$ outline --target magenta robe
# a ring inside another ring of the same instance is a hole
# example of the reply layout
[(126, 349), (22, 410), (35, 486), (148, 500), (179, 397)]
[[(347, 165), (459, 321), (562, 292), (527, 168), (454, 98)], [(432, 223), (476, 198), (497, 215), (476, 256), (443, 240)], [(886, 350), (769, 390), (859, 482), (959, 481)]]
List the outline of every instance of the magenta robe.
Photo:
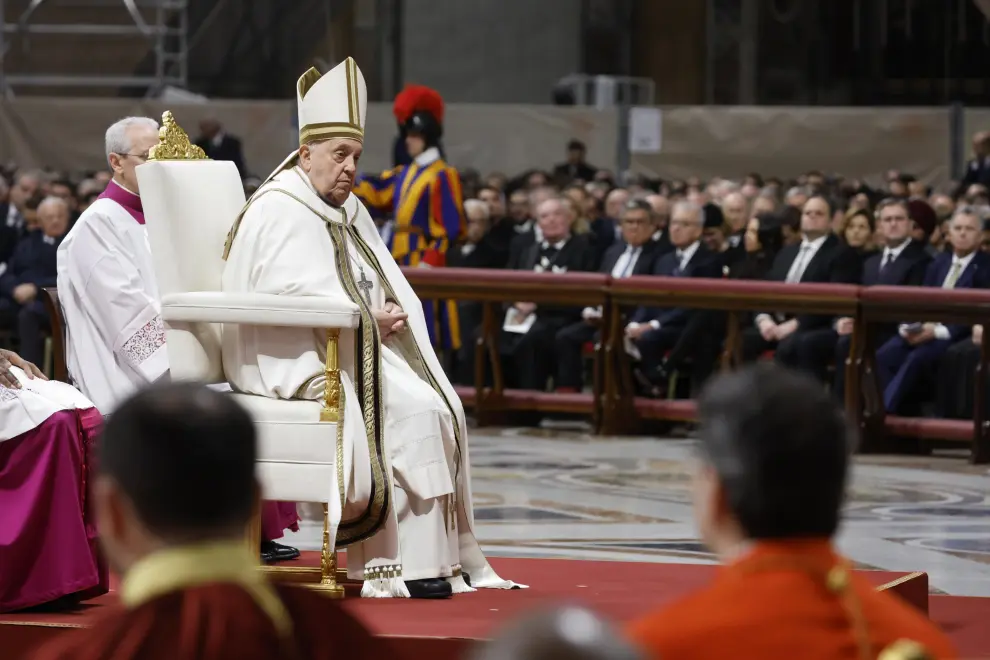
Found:
[(102, 425), (102, 417), (96, 409), (80, 410), (57, 411), (35, 428), (0, 444), (0, 597), (0, 613), (36, 606), (72, 595), (82, 600), (106, 593), (109, 585), (107, 567), (98, 550), (96, 526), (87, 496), (88, 478), (93, 472), (92, 460), (94, 445)]

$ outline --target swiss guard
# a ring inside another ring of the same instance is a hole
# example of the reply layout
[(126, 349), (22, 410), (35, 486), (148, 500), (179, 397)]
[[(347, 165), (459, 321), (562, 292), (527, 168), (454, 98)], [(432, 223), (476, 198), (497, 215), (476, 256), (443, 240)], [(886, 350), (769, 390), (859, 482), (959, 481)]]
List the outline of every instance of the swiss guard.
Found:
[[(437, 91), (424, 86), (408, 85), (396, 97), (392, 108), (412, 162), (375, 176), (361, 175), (352, 191), (374, 212), (392, 215), (391, 228), (382, 233), (394, 259), (400, 266), (441, 267), (445, 265), (447, 251), (465, 232), (461, 183), (457, 171), (446, 163), (442, 156), (440, 139), (443, 131), (444, 103)], [(424, 312), (434, 347), (453, 353), (461, 347), (456, 301), (424, 301)]]

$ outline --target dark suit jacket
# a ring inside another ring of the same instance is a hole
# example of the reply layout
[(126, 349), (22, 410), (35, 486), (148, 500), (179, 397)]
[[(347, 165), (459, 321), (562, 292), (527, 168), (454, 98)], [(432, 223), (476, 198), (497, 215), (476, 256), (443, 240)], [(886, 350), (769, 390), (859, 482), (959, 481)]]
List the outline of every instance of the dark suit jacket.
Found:
[[(863, 262), (854, 250), (848, 247), (835, 234), (829, 234), (824, 242), (804, 269), (800, 283), (833, 283), (856, 284), (860, 282)], [(770, 281), (784, 282), (793, 263), (800, 253), (801, 242), (783, 247), (777, 255), (766, 279)], [(827, 326), (832, 322), (829, 316), (808, 315), (797, 316), (800, 330), (804, 331)]]
[(13, 300), (13, 289), (21, 284), (30, 283), (39, 288), (56, 286), (57, 274), (57, 250), (61, 237), (50, 244), (46, 242), (41, 231), (33, 231), (21, 240), (8, 264), (8, 268), (0, 278), (0, 296)]
[(606, 251), (618, 241), (615, 229), (616, 227), (615, 223), (609, 218), (599, 217), (590, 222), (590, 235), (596, 255), (596, 266), (600, 264)]
[(447, 251), (446, 258), (446, 265), (450, 267), (465, 268), (474, 268), (497, 269), (503, 267), (502, 256), (487, 236), (475, 245), (473, 250), (466, 254), (462, 253), (462, 246), (458, 245)]
[[(659, 254), (658, 244), (653, 241), (649, 241), (642, 246), (642, 250), (630, 275), (647, 275), (651, 274)], [(626, 252), (627, 244), (623, 241), (617, 241), (606, 250), (598, 269), (603, 274), (610, 275), (620, 257)]]
[(864, 264), (861, 281), (863, 286), (921, 286), (924, 280), (926, 271), (932, 259), (925, 249), (925, 245), (917, 241), (912, 240), (892, 263), (888, 264), (881, 274), (880, 269), (883, 258), (883, 249), (867, 258)]
[[(969, 264), (963, 271), (956, 282), (954, 289), (983, 289), (990, 288), (990, 255), (978, 250)], [(953, 255), (947, 252), (939, 255), (929, 265), (926, 271), (923, 286), (930, 287), (941, 287), (951, 269)], [(952, 342), (957, 341), (969, 335), (972, 329), (970, 325), (953, 324), (947, 326)]]
[[(594, 252), (585, 236), (581, 235), (572, 235), (557, 255), (553, 262), (553, 266), (564, 269), (568, 272), (588, 272), (593, 271)], [(538, 320), (555, 324), (564, 324), (580, 319), (581, 308), (540, 305), (538, 312)], [(517, 270), (534, 270), (540, 259), (542, 243), (534, 241), (522, 252)]]
[(535, 243), (535, 221), (530, 228), (522, 232), (516, 232), (511, 239), (509, 243), (509, 250), (507, 268), (512, 269), (518, 269), (522, 268), (523, 261), (528, 249)]
[[(683, 269), (680, 268), (680, 260), (675, 250), (657, 258), (652, 273), (654, 275), (670, 277), (692, 277), (715, 278), (721, 277), (721, 264), (716, 255), (706, 249), (703, 245), (699, 245), (693, 256)], [(640, 306), (629, 321), (639, 323), (647, 323), (654, 319), (664, 326), (679, 326), (686, 323), (689, 310), (681, 308), (673, 308), (669, 309), (653, 307)]]
[(196, 142), (197, 146), (201, 147), (209, 158), (213, 160), (233, 161), (243, 179), (249, 173), (247, 173), (244, 161), (241, 142), (239, 139), (225, 133), (219, 145), (214, 145), (212, 140), (201, 138)]

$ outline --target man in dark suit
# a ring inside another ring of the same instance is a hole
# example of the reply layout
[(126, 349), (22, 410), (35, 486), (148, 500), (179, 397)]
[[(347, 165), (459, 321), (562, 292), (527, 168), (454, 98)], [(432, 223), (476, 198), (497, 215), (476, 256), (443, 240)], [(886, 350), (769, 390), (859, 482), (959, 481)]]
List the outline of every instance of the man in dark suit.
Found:
[(225, 133), (221, 124), (215, 119), (207, 119), (200, 123), (201, 136), (195, 143), (202, 148), (208, 157), (213, 160), (233, 161), (242, 179), (248, 175), (244, 161), (241, 142), (238, 138)]
[[(830, 228), (833, 212), (832, 204), (824, 197), (815, 195), (806, 200), (801, 217), (802, 241), (783, 248), (778, 254), (766, 278), (771, 281), (790, 283), (838, 283), (855, 284), (859, 282), (862, 264), (859, 256), (832, 233)], [(742, 334), (744, 362), (754, 361), (765, 351), (774, 349), (776, 361), (795, 368), (798, 364), (797, 346), (804, 333), (830, 326), (831, 317), (806, 314), (791, 317), (771, 312), (756, 314), (755, 327), (746, 328)]]
[[(501, 335), (499, 348), (503, 363), (503, 372), (512, 387), (544, 391), (549, 377), (554, 371), (554, 353), (553, 344), (557, 332), (563, 327), (580, 319), (581, 308), (538, 305), (520, 300), (509, 306)], [(575, 219), (567, 200), (558, 196), (543, 201), (537, 208), (537, 221), (541, 237), (523, 250), (515, 269), (538, 272), (559, 273), (593, 270), (594, 253), (585, 236), (571, 234), (571, 229)]]
[(48, 327), (49, 321), (42, 297), (41, 288), (55, 286), (57, 277), (57, 249), (69, 228), (70, 210), (65, 201), (57, 197), (47, 197), (38, 208), (40, 231), (31, 232), (20, 241), (5, 271), (0, 277), (0, 308), (11, 316), (16, 316), (21, 355), (24, 359), (36, 364), (42, 364), (44, 341), (42, 330)]
[[(972, 329), (967, 325), (949, 325), (927, 322), (901, 324), (896, 335), (881, 346), (876, 355), (877, 373), (883, 388), (886, 411), (897, 414), (905, 400), (925, 378), (952, 344), (968, 336)], [(979, 250), (981, 239), (981, 221), (973, 210), (965, 207), (956, 212), (950, 223), (949, 236), (953, 251), (940, 254), (928, 267), (923, 286), (947, 289), (990, 288), (990, 255)]]
[(567, 149), (567, 161), (556, 165), (554, 169), (554, 181), (558, 183), (568, 183), (575, 180), (589, 182), (593, 180), (597, 170), (585, 162), (586, 154), (586, 146), (579, 140), (573, 139), (568, 142)]
[(972, 146), (974, 158), (966, 163), (964, 175), (957, 188), (955, 194), (957, 199), (965, 194), (968, 188), (974, 184), (980, 184), (990, 188), (990, 131), (982, 131), (974, 134)]
[[(923, 243), (913, 240), (911, 236), (912, 224), (908, 202), (902, 199), (889, 198), (882, 201), (876, 209), (878, 229), (883, 238), (884, 246), (882, 250), (865, 261), (860, 283), (864, 286), (884, 285), (889, 286), (921, 286), (930, 258)], [(849, 353), (853, 322), (851, 317), (837, 318), (830, 326), (801, 333), (797, 339), (797, 367), (825, 380), (829, 361), (834, 357), (835, 370), (833, 391), (840, 401), (844, 395), (845, 373), (844, 365)], [(879, 346), (896, 333), (896, 326), (877, 328)]]
[[(617, 279), (636, 275), (649, 275), (653, 269), (659, 246), (652, 238), (655, 228), (655, 217), (649, 204), (641, 200), (629, 200), (621, 220), (622, 240), (610, 246), (605, 253), (598, 271)], [(585, 343), (597, 339), (602, 321), (602, 309), (589, 307), (582, 310), (581, 320), (567, 325), (557, 332), (555, 344), (557, 363), (555, 385), (556, 391), (571, 392), (580, 391), (582, 386), (582, 349)]]
[[(653, 270), (654, 275), (669, 277), (720, 277), (720, 261), (701, 242), (704, 218), (702, 209), (694, 203), (685, 201), (675, 204), (669, 225), (670, 239), (675, 250), (658, 258)], [(625, 329), (626, 336), (633, 344), (640, 357), (640, 371), (651, 381), (656, 375), (666, 352), (674, 346), (694, 311), (682, 308), (663, 308), (640, 306), (631, 317)], [(697, 365), (700, 370), (699, 382), (710, 373), (712, 366)]]

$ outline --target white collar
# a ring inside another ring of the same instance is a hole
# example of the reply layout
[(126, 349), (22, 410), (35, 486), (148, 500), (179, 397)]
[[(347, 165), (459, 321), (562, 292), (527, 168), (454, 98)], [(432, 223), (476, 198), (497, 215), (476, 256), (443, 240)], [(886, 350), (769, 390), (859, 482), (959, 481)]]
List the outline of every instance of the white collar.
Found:
[(637, 246), (633, 246), (629, 244), (626, 244), (626, 248), (625, 252), (629, 254), (634, 255), (639, 254), (642, 250), (643, 245)]
[(895, 247), (884, 247), (883, 259), (896, 260), (911, 242), (911, 238), (907, 237), (902, 243)]
[(551, 247), (559, 251), (566, 245), (570, 237), (568, 236), (564, 238), (552, 244), (551, 244), (546, 240), (542, 240), (541, 245), (541, 249), (545, 250), (551, 248)]
[(139, 197), (139, 194), (132, 191), (122, 184), (118, 182), (114, 179), (110, 179), (110, 183), (118, 187), (122, 190), (136, 197)]
[(682, 264), (690, 261), (698, 250), (700, 245), (700, 241), (696, 241), (685, 248), (676, 250), (676, 254), (680, 259)]
[(42, 239), (44, 243), (50, 245), (54, 245), (56, 241), (57, 240), (53, 237), (43, 234), (42, 235)]
[(430, 165), (440, 159), (440, 153), (438, 147), (430, 147), (414, 158), (415, 164), (420, 167), (425, 167)]
[(658, 241), (662, 239), (664, 230), (663, 229), (659, 229), (653, 233), (651, 237), (651, 240), (656, 241)]
[(974, 251), (967, 255), (963, 257), (959, 257), (953, 254), (952, 261), (952, 265), (960, 264), (960, 270), (964, 270), (970, 264), (978, 250), (974, 250)]

